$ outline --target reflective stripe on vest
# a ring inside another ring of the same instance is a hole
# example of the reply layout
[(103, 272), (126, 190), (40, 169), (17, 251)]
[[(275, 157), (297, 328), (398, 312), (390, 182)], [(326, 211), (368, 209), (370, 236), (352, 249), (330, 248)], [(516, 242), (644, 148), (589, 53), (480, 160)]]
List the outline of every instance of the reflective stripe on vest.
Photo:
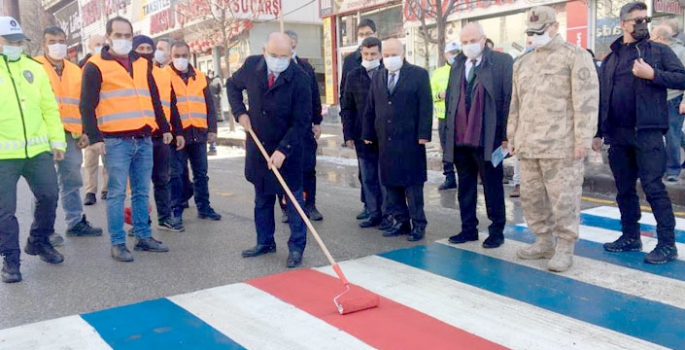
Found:
[(181, 119), (183, 128), (186, 129), (192, 127), (203, 129), (208, 129), (207, 113), (208, 109), (204, 95), (204, 91), (207, 86), (207, 80), (205, 76), (202, 72), (195, 70), (195, 77), (189, 78), (187, 85), (174, 69), (170, 66), (165, 69), (171, 74), (171, 81), (173, 89), (176, 95), (177, 106)]
[(165, 69), (155, 66), (153, 69), (153, 76), (159, 92), (160, 97), (160, 101), (162, 105), (167, 122), (170, 122), (171, 118), (171, 77), (168, 71)]
[(71, 62), (64, 60), (64, 65), (61, 77), (58, 76), (52, 64), (45, 56), (39, 56), (34, 59), (42, 64), (49, 78), (56, 100), (59, 105), (61, 120), (65, 130), (70, 133), (82, 134), (83, 130), (79, 105), (80, 101), (82, 74), (81, 69)]
[(157, 127), (148, 81), (148, 60), (140, 58), (132, 62), (133, 78), (121, 64), (114, 60), (104, 60), (100, 54), (91, 58), (89, 62), (97, 66), (102, 76), (102, 83), (100, 91), (100, 99), (95, 111), (99, 130), (106, 133), (114, 133), (134, 131), (142, 129), (148, 126), (154, 131)]
[(41, 136), (32, 138), (27, 142), (23, 140), (11, 141), (0, 141), (0, 151), (11, 151), (18, 150), (22, 149), (27, 146), (44, 145), (50, 143), (49, 138), (46, 134), (45, 136)]

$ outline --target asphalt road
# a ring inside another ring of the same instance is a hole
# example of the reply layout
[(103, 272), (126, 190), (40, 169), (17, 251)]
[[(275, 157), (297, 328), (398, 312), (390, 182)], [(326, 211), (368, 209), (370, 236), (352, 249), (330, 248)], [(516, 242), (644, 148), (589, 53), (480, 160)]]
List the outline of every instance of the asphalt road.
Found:
[[(170, 245), (171, 251), (165, 254), (134, 252), (135, 263), (119, 263), (110, 258), (108, 234), (95, 238), (67, 238), (64, 246), (58, 249), (66, 256), (65, 262), (57, 266), (48, 265), (36, 257), (22, 255), (23, 282), (11, 285), (0, 283), (0, 329), (76, 314), (219, 286), (286, 271), (288, 229), (286, 224), (277, 224), (278, 253), (251, 259), (243, 259), (240, 255), (241, 250), (254, 246), (256, 237), (253, 220), (253, 187), (243, 178), (244, 156), (242, 149), (220, 148), (219, 156), (210, 158), (210, 186), (212, 206), (225, 217), (219, 222), (197, 220), (194, 205), (185, 214), (186, 233), (153, 232), (153, 236)], [(318, 174), (318, 207), (326, 219), (314, 224), (335, 257), (342, 261), (433, 241), (458, 233), (460, 224), (455, 191), (437, 192), (442, 175), (431, 171), (425, 189), (428, 224), (426, 241), (412, 244), (403, 238), (383, 238), (377, 229), (359, 229), (355, 217), (361, 208), (355, 160), (319, 157)], [(22, 246), (27, 238), (31, 220), (31, 194), (22, 179), (19, 190), (18, 217), (22, 233)], [(329, 264), (311, 236), (303, 259), (305, 267), (321, 266)], [(85, 209), (90, 221), (97, 226), (106, 227), (105, 206), (103, 201)], [(522, 222), (519, 202), (507, 198), (507, 213), (510, 223)], [(479, 210), (482, 231), (488, 228), (482, 195)], [(56, 226), (58, 233), (65, 230), (63, 215), (60, 209)], [(592, 203), (584, 202), (584, 207), (591, 207)], [(133, 239), (129, 238), (129, 246), (133, 246)]]

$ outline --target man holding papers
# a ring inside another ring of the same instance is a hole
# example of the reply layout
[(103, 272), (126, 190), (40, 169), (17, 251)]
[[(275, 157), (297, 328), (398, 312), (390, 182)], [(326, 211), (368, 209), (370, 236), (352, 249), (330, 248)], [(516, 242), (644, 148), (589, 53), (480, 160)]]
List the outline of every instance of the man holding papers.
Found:
[(450, 243), (457, 244), (478, 240), (478, 222), (476, 211), (478, 193), (477, 186), (479, 174), (482, 177), (488, 217), (492, 223), (489, 227), (489, 236), (483, 243), (483, 248), (497, 248), (504, 243), (503, 230), (506, 222), (501, 158), (505, 155), (507, 147), (506, 134), (506, 123), (511, 96), (513, 59), (508, 55), (493, 51), (485, 46), (486, 40), (483, 29), (478, 23), (472, 23), (463, 28), (460, 35), (462, 53), (457, 57), (452, 66), (446, 96), (446, 139), (444, 151), (444, 161), (455, 163), (459, 181), (458, 196), (462, 225), (461, 233), (449, 238)]

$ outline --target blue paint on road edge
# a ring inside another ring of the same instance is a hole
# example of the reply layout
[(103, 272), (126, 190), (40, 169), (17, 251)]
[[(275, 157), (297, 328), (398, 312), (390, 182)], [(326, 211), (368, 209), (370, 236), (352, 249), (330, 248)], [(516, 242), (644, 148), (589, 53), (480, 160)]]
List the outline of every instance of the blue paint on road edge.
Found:
[[(580, 239), (575, 246), (575, 255), (591, 259), (625, 267), (644, 272), (678, 280), (685, 281), (685, 261), (680, 260), (676, 260), (664, 265), (652, 265), (644, 263), (645, 252), (631, 252), (617, 253), (605, 251), (602, 243), (599, 243)], [(534, 234), (530, 232), (527, 227), (519, 226), (507, 226), (504, 233), (506, 238), (526, 243), (533, 243), (535, 239)]]
[(189, 312), (167, 299), (158, 299), (81, 315), (84, 320), (94, 327), (101, 337), (115, 350), (124, 349), (128, 350), (167, 349), (244, 349), (242, 346)]
[(430, 245), (398, 250), (380, 254), (380, 256), (442, 276), (463, 283), (573, 318), (671, 348), (685, 349), (685, 310), (657, 302), (622, 293), (506, 261), (440, 244)]

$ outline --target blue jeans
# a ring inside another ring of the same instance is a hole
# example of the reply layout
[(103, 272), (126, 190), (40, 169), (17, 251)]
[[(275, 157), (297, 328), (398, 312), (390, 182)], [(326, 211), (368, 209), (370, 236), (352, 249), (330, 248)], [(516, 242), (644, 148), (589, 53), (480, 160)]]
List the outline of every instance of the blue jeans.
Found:
[[(257, 192), (255, 195), (255, 204), (254, 215), (257, 234), (257, 244), (273, 246), (276, 245), (274, 238), (275, 226), (274, 210), (277, 194), (265, 194)], [(303, 221), (291, 201), (287, 200), (289, 224), (291, 233), (288, 245), (290, 251), (296, 251), (302, 253), (306, 245), (307, 229)], [(304, 190), (300, 189), (292, 193), (297, 199), (300, 206), (304, 208), (303, 191)]]
[(67, 148), (64, 160), (57, 162), (57, 172), (59, 183), (61, 201), (62, 207), (66, 215), (65, 221), (69, 230), (80, 222), (83, 214), (83, 208), (80, 194), (80, 190), (83, 185), (83, 181), (81, 172), (81, 168), (83, 161), (83, 155), (82, 150), (77, 147), (78, 140), (73, 138), (71, 133), (66, 133)]
[(377, 154), (370, 154), (359, 158), (359, 163), (362, 181), (361, 182), (365, 196), (367, 209), (368, 209), (370, 218), (377, 218), (388, 214), (386, 208), (386, 192), (384, 186), (381, 185), (380, 180), (379, 158)]
[(684, 116), (679, 113), (679, 106), (682, 100), (682, 96), (681, 96), (668, 101), (669, 127), (666, 137), (666, 145), (667, 165), (666, 176), (679, 176), (681, 169), (680, 150), (683, 136), (682, 131)]
[(184, 200), (183, 169), (189, 160), (193, 176), (193, 185), (195, 201), (199, 213), (207, 212), (210, 208), (208, 182), (208, 176), (207, 143), (193, 143), (187, 144), (183, 150), (177, 151), (172, 146), (171, 165), (171, 203), (174, 213), (182, 212), (182, 203)]
[(124, 230), (124, 204), (126, 196), (126, 189), (127, 181), (130, 177), (132, 196), (132, 213), (133, 231), (137, 239), (151, 238), (151, 229), (149, 223), (149, 214), (148, 210), (150, 186), (153, 166), (153, 145), (150, 137), (143, 138), (105, 138), (106, 154), (106, 165), (109, 176), (108, 185), (107, 208), (108, 228), (111, 238), (111, 245), (126, 244), (126, 234)]

